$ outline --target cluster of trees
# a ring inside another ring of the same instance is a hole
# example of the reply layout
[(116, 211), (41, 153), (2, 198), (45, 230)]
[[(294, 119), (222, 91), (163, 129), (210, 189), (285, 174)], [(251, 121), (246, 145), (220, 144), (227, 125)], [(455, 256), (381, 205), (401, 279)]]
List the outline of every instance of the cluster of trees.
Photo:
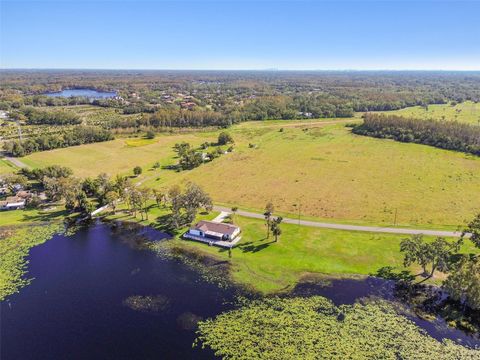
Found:
[(51, 111), (39, 110), (35, 108), (31, 107), (27, 107), (16, 113), (11, 114), (11, 116), (15, 117), (19, 120), (24, 120), (27, 124), (32, 125), (76, 125), (81, 123), (82, 121), (78, 115), (72, 112), (66, 111)]
[(278, 217), (273, 216), (274, 210), (274, 206), (272, 202), (268, 202), (266, 205), (264, 215), (266, 228), (267, 230), (267, 236), (266, 234), (267, 240), (270, 236), (270, 232), (274, 237), (276, 243), (278, 241), (278, 237), (282, 234), (282, 228), (281, 230), (280, 225), (284, 219), (280, 216), (276, 216)]
[(175, 185), (169, 189), (167, 196), (171, 211), (171, 215), (169, 219), (169, 225), (174, 229), (178, 229), (191, 224), (195, 219), (199, 209), (203, 208), (207, 211), (211, 211), (213, 206), (210, 196), (199, 186), (193, 183), (188, 183), (186, 187), (183, 191), (178, 185)]
[[(420, 278), (419, 284), (433, 277), (436, 271), (440, 271), (448, 275), (447, 279), (443, 282), (443, 286), (450, 296), (464, 305), (476, 310), (480, 310), (480, 254), (465, 254), (460, 252), (461, 246), (465, 241), (471, 241), (476, 248), (480, 249), (480, 213), (468, 224), (460, 239), (456, 241), (449, 241), (442, 237), (438, 237), (433, 241), (426, 241), (422, 235), (415, 235), (408, 239), (404, 239), (401, 243), (400, 251), (404, 253), (404, 266), (407, 267), (413, 264), (419, 265), (422, 269), (421, 273), (414, 275), (409, 275), (405, 278), (411, 282), (416, 278)], [(471, 236), (467, 239), (467, 234)]]
[(141, 117), (136, 119), (117, 119), (110, 122), (109, 125), (112, 128), (127, 128), (150, 127), (156, 128), (175, 127), (207, 127), (211, 126), (218, 127), (226, 127), (237, 121), (232, 116), (209, 110), (194, 110), (172, 109), (166, 108), (168, 109), (160, 109), (149, 115), (145, 114)]
[[(211, 161), (225, 153), (220, 146), (234, 143), (232, 136), (226, 132), (220, 132), (217, 143), (210, 143), (206, 142), (200, 146), (200, 149), (195, 149), (188, 142), (176, 143), (173, 148), (180, 160), (178, 166), (182, 170), (189, 170), (197, 167), (207, 161)], [(215, 149), (204, 154), (201, 150), (206, 150), (210, 146), (216, 146)], [(234, 150), (230, 146), (229, 151)]]
[(363, 123), (353, 128), (352, 131), (356, 134), (382, 138), (392, 139), (403, 142), (411, 142), (433, 146), (444, 149), (460, 151), (480, 155), (480, 127), (473, 125), (450, 121), (422, 120), (391, 115), (365, 114)]
[(98, 142), (113, 140), (114, 136), (107, 130), (98, 127), (88, 126), (77, 126), (70, 131), (58, 134), (41, 135), (28, 138), (24, 140), (12, 140), (4, 143), (4, 150), (9, 154), (16, 157), (24, 156), (34, 152), (41, 151), (84, 144)]

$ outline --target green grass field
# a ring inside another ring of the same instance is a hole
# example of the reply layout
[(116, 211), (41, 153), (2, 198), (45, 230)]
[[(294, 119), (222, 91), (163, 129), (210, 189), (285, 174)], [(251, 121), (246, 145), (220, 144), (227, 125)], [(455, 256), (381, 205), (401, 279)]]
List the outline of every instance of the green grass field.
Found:
[(12, 173), (17, 170), (18, 170), (16, 167), (6, 160), (0, 159), (0, 176)]
[[(267, 240), (264, 222), (260, 220), (236, 216), (234, 222), (242, 228), (242, 238), (238, 246), (233, 249), (230, 259), (227, 250), (192, 241), (183, 240), (178, 237), (187, 229), (181, 230), (175, 239), (167, 243), (168, 245), (212, 256), (222, 261), (229, 260), (231, 265), (231, 275), (234, 281), (248, 286), (264, 293), (269, 293), (290, 289), (304, 277), (313, 275), (317, 276), (346, 277), (374, 274), (383, 266), (393, 266), (403, 270), (403, 257), (400, 251), (400, 243), (405, 235), (384, 234), (321, 229), (290, 224), (281, 224), (283, 234), (275, 244), (271, 235)], [(132, 221), (158, 228), (161, 224), (156, 220), (169, 212), (153, 206), (149, 213), (149, 220), (140, 221), (140, 215), (135, 218), (126, 214), (119, 213), (115, 216), (112, 215), (108, 218), (126, 221)], [(201, 214), (197, 219), (213, 219), (217, 213)], [(468, 241), (462, 250), (466, 252), (476, 252)], [(438, 274), (434, 281), (442, 280), (442, 274)], [(418, 271), (417, 267), (412, 270)]]
[(478, 125), (480, 125), (480, 103), (465, 102), (453, 106), (448, 104), (444, 105), (429, 105), (427, 109), (419, 106), (406, 108), (401, 110), (384, 112), (388, 114), (395, 114), (407, 117), (413, 117), (421, 119), (428, 119), (463, 122)]
[(5, 226), (11, 226), (26, 225), (36, 223), (48, 222), (55, 221), (61, 221), (68, 214), (62, 204), (58, 204), (49, 210), (35, 209), (4, 211), (0, 211), (0, 227)]
[[(21, 160), (34, 167), (59, 164), (73, 168), (77, 176), (94, 176), (101, 172), (130, 174), (134, 166), (139, 165), (145, 168), (140, 179), (146, 187), (167, 188), (173, 184), (193, 181), (204, 187), (216, 203), (236, 206), (261, 211), (268, 201), (272, 201), (279, 212), (302, 215), (320, 219), (368, 224), (393, 225), (396, 211), (398, 226), (455, 227), (472, 218), (480, 209), (480, 203), (471, 200), (480, 197), (480, 158), (464, 154), (416, 144), (410, 144), (353, 135), (343, 124), (331, 124), (327, 121), (307, 122), (275, 122), (244, 122), (229, 129), (236, 142), (235, 151), (190, 171), (177, 172), (170, 170), (155, 171), (149, 168), (158, 160), (163, 165), (176, 164), (172, 147), (176, 142), (185, 141), (198, 145), (206, 141), (215, 141), (218, 132), (208, 132), (160, 135), (152, 143), (139, 146), (128, 146), (130, 140), (120, 139), (110, 142), (93, 144), (32, 154)], [(256, 148), (248, 146), (255, 143)]]

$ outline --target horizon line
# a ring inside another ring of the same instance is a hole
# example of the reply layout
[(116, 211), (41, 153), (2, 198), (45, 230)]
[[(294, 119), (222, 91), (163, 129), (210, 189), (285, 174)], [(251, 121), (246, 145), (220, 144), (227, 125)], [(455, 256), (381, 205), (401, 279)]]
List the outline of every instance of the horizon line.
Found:
[(476, 69), (451, 69), (407, 68), (377, 68), (373, 69), (359, 68), (318, 69), (290, 69), (268, 68), (247, 69), (237, 68), (228, 69), (216, 68), (202, 68), (198, 69), (192, 68), (101, 68), (103, 67), (96, 68), (66, 67), (15, 67), (0, 67), (0, 71), (8, 70), (19, 71), (24, 71), (41, 70), (45, 71), (52, 70), (71, 70), (108, 71), (254, 71), (277, 72), (407, 72), (405, 71), (419, 72), (480, 72), (480, 68)]

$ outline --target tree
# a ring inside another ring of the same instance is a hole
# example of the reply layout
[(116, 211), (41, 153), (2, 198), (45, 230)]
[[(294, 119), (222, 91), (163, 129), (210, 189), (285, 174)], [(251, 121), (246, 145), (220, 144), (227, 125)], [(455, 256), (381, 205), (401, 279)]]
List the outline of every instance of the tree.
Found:
[(235, 206), (231, 208), (232, 214), (232, 223), (234, 223), (235, 217), (238, 210), (238, 207)]
[(277, 217), (277, 218), (272, 221), (270, 227), (271, 225), (272, 236), (273, 234), (275, 238), (275, 242), (279, 241), (278, 240), (278, 238), (282, 233), (282, 231), (279, 225), (283, 220), (284, 219), (280, 216)]
[(179, 157), (182, 157), (187, 151), (191, 149), (191, 147), (189, 143), (183, 142), (181, 143), (176, 143), (173, 148), (176, 153), (177, 153)]
[(145, 137), (148, 139), (154, 139), (156, 135), (155, 132), (154, 132), (150, 130), (148, 132), (147, 130)]
[(274, 206), (272, 202), (268, 202), (266, 205), (264, 215), (266, 223), (267, 233), (267, 238), (269, 238), (270, 234), (270, 228), (271, 218), (274, 210)]
[(127, 189), (130, 185), (129, 180), (126, 176), (116, 175), (116, 176), (113, 182), (113, 187), (118, 194), (121, 199), (125, 199), (126, 195), (126, 191)]
[(112, 209), (114, 214), (116, 213), (116, 209), (117, 203), (120, 198), (119, 194), (115, 191), (111, 190), (112, 191), (108, 191), (105, 196), (105, 199), (107, 203)]
[(438, 237), (432, 242), (425, 242), (422, 234), (414, 234), (411, 238), (402, 240), (400, 245), (400, 249), (404, 254), (404, 266), (407, 267), (415, 263), (422, 267), (422, 274), (417, 274), (425, 278), (421, 282), (425, 281), (433, 276), (435, 271), (438, 270), (444, 272), (448, 270), (451, 262), (451, 257), (459, 251), (460, 242), (450, 242), (442, 237)]
[(135, 176), (138, 176), (143, 173), (141, 172), (143, 171), (141, 167), (140, 166), (136, 166), (135, 168), (134, 166), (133, 172)]
[(92, 217), (92, 213), (95, 209), (95, 207), (94, 203), (89, 200), (86, 200), (82, 207), (82, 212), (87, 215), (87, 216), (90, 220)]
[(146, 220), (148, 220), (148, 201), (150, 200), (151, 194), (151, 189), (147, 188), (143, 187), (145, 188), (140, 188), (138, 191), (140, 209), (142, 216), (142, 221), (143, 219), (143, 213), (145, 213)]
[(463, 231), (462, 235), (462, 239), (464, 239), (467, 233), (470, 233), (470, 239), (477, 248), (480, 248), (480, 212), (467, 226), (467, 228)]
[(203, 158), (201, 153), (192, 149), (188, 149), (181, 155), (179, 163), (181, 169), (185, 170), (190, 169), (192, 169), (199, 166), (203, 163)]
[(221, 132), (218, 137), (217, 145), (225, 145), (229, 143), (233, 143), (234, 141), (232, 137), (229, 133), (225, 132)]
[(473, 309), (480, 309), (480, 260), (477, 258), (464, 257), (459, 263), (455, 265), (454, 269), (443, 284), (445, 289), (453, 299), (461, 302), (464, 306), (468, 305)]
[(195, 218), (199, 209), (203, 207), (209, 212), (212, 208), (212, 203), (211, 199), (207, 193), (202, 190), (204, 189), (193, 183), (188, 183), (186, 188), (183, 194), (181, 188), (177, 185), (173, 186), (168, 193), (168, 197), (170, 202), (171, 214), (170, 224), (173, 228), (177, 229), (192, 222)]
[(162, 204), (162, 203), (165, 199), (165, 195), (162, 191), (155, 189), (153, 189), (153, 195), (155, 199), (158, 208), (160, 208)]
[(170, 203), (171, 214), (170, 221), (170, 225), (175, 229), (179, 228), (181, 223), (181, 219), (182, 195), (180, 187), (178, 185), (174, 185), (169, 189), (168, 196)]
[(23, 188), (25, 188), (28, 184), (28, 180), (26, 176), (22, 175), (19, 175), (11, 174), (6, 176), (3, 180), (4, 183), (11, 192), (14, 192), (17, 185)]
[(201, 187), (194, 183), (188, 183), (184, 194), (182, 197), (182, 205), (185, 210), (186, 214), (186, 222), (191, 223), (195, 218), (199, 209), (203, 207), (206, 211), (211, 211), (212, 207), (212, 201), (210, 197)]
[[(450, 296), (454, 299), (464, 304), (464, 307), (468, 305), (473, 309), (480, 309), (480, 256), (477, 254), (470, 254), (466, 255), (463, 255), (460, 260), (454, 265), (452, 270), (448, 277), (443, 284)], [(478, 248), (480, 248), (480, 214), (476, 214), (478, 215), (467, 225), (466, 229), (462, 232), (462, 236), (460, 242), (464, 241), (466, 234), (470, 234), (470, 241)]]
[[(135, 188), (133, 186), (128, 192), (128, 201), (131, 212), (134, 218), (135, 216), (136, 218), (136, 212), (139, 211), (141, 212), (142, 206), (142, 201), (140, 192)], [(143, 213), (142, 215), (142, 221), (143, 219)]]

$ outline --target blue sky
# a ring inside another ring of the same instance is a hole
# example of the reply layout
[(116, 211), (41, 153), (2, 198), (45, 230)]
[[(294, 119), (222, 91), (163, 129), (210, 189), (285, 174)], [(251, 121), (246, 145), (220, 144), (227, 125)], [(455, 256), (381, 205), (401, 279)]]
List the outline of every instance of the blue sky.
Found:
[(0, 68), (103, 68), (126, 69), (320, 69), (439, 69), (480, 70), (480, 1), (473, 1), (344, 1), (220, 1), (214, 2), (198, 1), (82, 1), (66, 0), (53, 2), (39, 1), (0, 1)]

